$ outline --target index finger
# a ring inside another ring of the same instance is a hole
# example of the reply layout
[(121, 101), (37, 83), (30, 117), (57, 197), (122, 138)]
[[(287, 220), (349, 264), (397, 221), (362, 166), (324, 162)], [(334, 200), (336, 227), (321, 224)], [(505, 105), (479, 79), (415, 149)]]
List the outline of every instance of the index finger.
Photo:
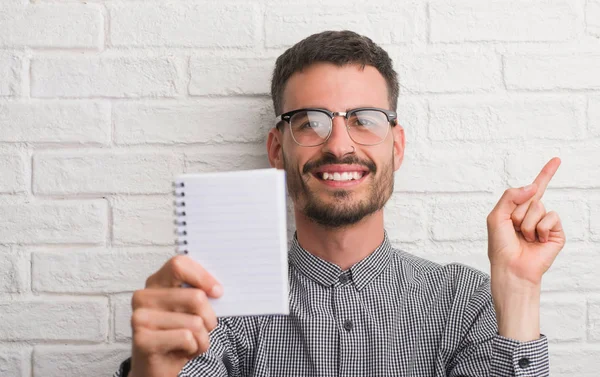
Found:
[(543, 195), (550, 181), (560, 166), (561, 162), (560, 158), (554, 157), (543, 167), (541, 171), (535, 179), (533, 183), (537, 184), (538, 190), (534, 196), (534, 198), (539, 200)]
[(193, 287), (201, 289), (208, 295), (212, 297), (219, 297), (222, 293), (222, 288), (216, 279), (198, 263), (186, 256), (179, 255), (172, 258), (166, 263), (155, 273), (148, 278), (146, 282), (146, 288), (159, 288), (180, 287), (186, 284)]

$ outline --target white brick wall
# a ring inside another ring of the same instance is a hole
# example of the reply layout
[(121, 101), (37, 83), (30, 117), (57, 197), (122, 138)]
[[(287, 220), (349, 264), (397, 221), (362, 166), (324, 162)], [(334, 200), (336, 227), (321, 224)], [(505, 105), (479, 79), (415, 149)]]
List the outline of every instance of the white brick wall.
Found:
[(110, 375), (129, 352), (131, 333), (129, 326), (131, 292), (143, 286), (145, 278), (173, 254), (171, 178), (178, 173), (268, 167), (264, 143), (273, 115), (268, 95), (273, 61), (284, 49), (314, 31), (348, 28), (366, 34), (389, 50), (400, 77), (399, 119), (406, 129), (407, 146), (404, 164), (395, 176), (395, 195), (386, 208), (386, 225), (394, 243), (409, 252), (444, 263), (456, 261), (487, 271), (485, 217), (506, 187), (527, 184), (551, 156), (558, 155), (564, 162), (548, 190), (546, 207), (560, 212), (567, 232), (568, 244), (544, 280), (541, 330), (551, 338), (552, 376), (596, 376), (600, 366), (600, 115), (600, 0), (440, 0), (308, 1), (302, 4), (291, 0), (178, 0), (158, 1), (96, 0), (91, 2), (0, 0), (0, 272), (0, 374), (19, 377)]

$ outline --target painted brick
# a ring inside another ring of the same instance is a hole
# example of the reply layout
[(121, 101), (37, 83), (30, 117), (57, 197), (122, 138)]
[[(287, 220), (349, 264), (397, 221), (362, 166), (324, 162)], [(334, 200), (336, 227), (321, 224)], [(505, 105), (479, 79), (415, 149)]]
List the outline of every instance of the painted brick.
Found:
[(81, 340), (101, 342), (105, 340), (107, 335), (108, 313), (108, 306), (105, 300), (74, 300), (53, 298), (51, 301), (33, 300), (0, 301), (0, 316), (4, 325), (0, 329), (0, 340), (17, 341), (43, 340), (64, 341), (74, 341)]
[(576, 102), (568, 98), (545, 99), (531, 98), (513, 98), (509, 99), (495, 98), (469, 98), (429, 101), (430, 117), (428, 131), (430, 138), (437, 140), (465, 140), (482, 141), (486, 140), (535, 139), (567, 140), (579, 138), (584, 127), (584, 109)]
[(123, 342), (130, 342), (132, 337), (131, 320), (132, 313), (131, 300), (131, 294), (127, 294), (125, 295), (113, 296), (111, 299), (114, 316), (114, 333), (116, 341)]
[(29, 372), (30, 356), (30, 351), (22, 347), (18, 347), (10, 344), (8, 347), (0, 347), (0, 371), (4, 376), (24, 377), (30, 375), (25, 373)]
[(487, 239), (487, 227), (486, 223), (487, 217), (496, 204), (497, 200), (487, 200), (479, 198), (473, 198), (467, 199), (461, 198), (436, 200), (433, 206), (433, 212), (431, 220), (432, 234), (434, 240), (439, 241), (472, 240), (482, 240)]
[(426, 219), (426, 208), (422, 201), (409, 197), (405, 197), (397, 193), (393, 195), (384, 208), (384, 225), (389, 237), (391, 241), (412, 242), (427, 239), (425, 223)]
[(590, 227), (591, 235), (592, 239), (596, 241), (600, 241), (600, 200), (595, 200), (590, 203)]
[(192, 95), (225, 95), (248, 94), (270, 94), (270, 83), (275, 59), (227, 58), (193, 57), (190, 61), (190, 69), (191, 81), (189, 87), (189, 93)]
[(92, 142), (105, 144), (109, 142), (111, 129), (110, 118), (110, 105), (102, 103), (77, 101), (47, 101), (41, 102), (35, 101), (0, 102), (0, 127), (3, 131), (0, 135), (0, 141), (10, 142), (57, 143), (81, 143)]
[(67, 194), (90, 193), (96, 194), (111, 193), (166, 193), (172, 191), (172, 181), (174, 176), (183, 170), (183, 160), (177, 154), (160, 152), (152, 153), (126, 152), (119, 151), (95, 151), (87, 153), (73, 152), (42, 152), (34, 155), (34, 171), (33, 178), (35, 194)]
[(156, 198), (134, 197), (119, 197), (112, 201), (113, 219), (113, 244), (120, 245), (127, 244), (150, 245), (172, 245), (175, 239), (174, 230), (174, 213), (173, 196)]
[(395, 174), (395, 190), (413, 192), (454, 192), (477, 191), (493, 191), (502, 186), (503, 166), (503, 159), (493, 154), (486, 153), (486, 148), (477, 146), (425, 148), (407, 146), (403, 163), (400, 168)]
[(411, 4), (400, 4), (390, 1), (384, 1), (376, 3), (364, 3), (353, 1), (335, 4), (325, 4), (313, 1), (309, 4), (303, 3), (278, 3), (267, 8), (265, 17), (266, 39), (266, 47), (280, 47), (292, 45), (311, 34), (323, 31), (325, 24), (327, 30), (351, 30), (367, 36), (378, 44), (405, 43), (412, 42), (417, 36), (418, 25), (420, 21), (419, 9)]
[(430, 3), (429, 8), (431, 26), (430, 39), (434, 42), (464, 42), (497, 41), (513, 42), (522, 41), (564, 41), (572, 38), (578, 32), (578, 25), (581, 21), (578, 16), (576, 6), (567, 0), (549, 2), (541, 0), (500, 1), (498, 0), (483, 2), (475, 0), (443, 1)]
[(21, 58), (14, 54), (6, 52), (0, 52), (0, 97), (7, 96), (18, 96), (21, 92), (21, 76), (23, 63)]
[(549, 184), (548, 188), (600, 188), (600, 160), (597, 156), (598, 145), (582, 145), (544, 148), (537, 146), (531, 146), (525, 149), (512, 151), (508, 153), (506, 164), (509, 186), (521, 186), (532, 182), (546, 163), (553, 157), (560, 157), (562, 162), (560, 167)]
[(270, 100), (261, 98), (243, 99), (232, 99), (225, 100), (207, 100), (199, 102), (186, 102), (151, 104), (131, 103), (116, 105), (115, 110), (115, 124), (116, 140), (118, 144), (188, 143), (254, 142), (265, 140), (269, 129), (275, 125), (274, 116)]
[(131, 355), (131, 348), (123, 345), (81, 346), (74, 346), (37, 346), (34, 351), (33, 356), (33, 371), (35, 376), (56, 377), (77, 377), (86, 375), (93, 376), (98, 376), (107, 375), (117, 370), (120, 363)]
[(596, 96), (589, 99), (588, 108), (588, 126), (590, 131), (592, 135), (596, 136), (600, 136), (600, 96)]
[(33, 97), (131, 97), (173, 97), (182, 91), (181, 75), (179, 64), (176, 58), (96, 57), (69, 57), (65, 56), (53, 58), (36, 58), (31, 61), (31, 93)]
[(161, 4), (143, 3), (117, 4), (109, 6), (111, 18), (111, 43), (115, 46), (153, 46), (184, 47), (250, 47), (256, 42), (258, 31), (258, 18), (257, 8), (251, 4), (222, 3), (214, 2), (201, 2)]
[(115, 250), (97, 249), (38, 250), (32, 252), (32, 268), (33, 284), (32, 289), (36, 292), (79, 293), (110, 293), (131, 291), (142, 288), (147, 277), (154, 272), (174, 254), (174, 247), (166, 250), (149, 249), (119, 249)]
[(600, 0), (586, 0), (586, 16), (587, 32), (592, 35), (600, 37)]
[(9, 48), (13, 47), (56, 48), (99, 48), (102, 39), (104, 24), (100, 6), (84, 4), (40, 4), (25, 6), (10, 6), (4, 9), (4, 3), (0, 8), (0, 47)]
[(398, 244), (398, 248), (416, 256), (444, 265), (451, 263), (459, 263), (473, 268), (489, 275), (490, 271), (490, 265), (487, 253), (487, 240), (483, 241), (469, 241), (447, 242), (437, 242), (429, 243), (424, 246), (421, 242)]
[(235, 146), (210, 146), (199, 148), (195, 148), (185, 153), (186, 169), (186, 173), (195, 173), (225, 171), (243, 170), (269, 168), (270, 166), (265, 145), (261, 144), (257, 145), (253, 144), (242, 144)]
[(107, 207), (105, 202), (96, 201), (88, 202), (55, 201), (53, 202), (41, 202), (0, 205), (0, 238), (3, 243), (12, 244), (16, 243), (25, 244), (48, 243), (82, 243), (101, 244), (105, 242), (106, 238)]
[(597, 289), (598, 284), (597, 251), (597, 247), (568, 242), (560, 253), (550, 269), (544, 274), (544, 281), (542, 287), (543, 291), (564, 292), (589, 292)]
[(574, 376), (583, 377), (596, 377), (600, 368), (600, 347), (596, 345), (574, 344), (550, 347), (550, 375), (553, 377), (570, 377)]
[(568, 89), (600, 89), (600, 75), (589, 74), (595, 72), (600, 64), (600, 54), (594, 53), (571, 54), (545, 54), (509, 55), (505, 56), (505, 80), (507, 88), (521, 90), (545, 90)]
[[(3, 271), (0, 275), (0, 293), (20, 293), (25, 291), (29, 288), (30, 274), (30, 261), (28, 256), (25, 252), (6, 247), (0, 247), (0, 271)], [(2, 371), (1, 365), (0, 367), (0, 371)]]
[(585, 297), (577, 297), (557, 298), (551, 297), (542, 299), (540, 310), (540, 324), (541, 332), (548, 337), (549, 341), (554, 342), (566, 342), (581, 341), (585, 339), (586, 335), (586, 306)]
[(472, 52), (464, 53), (425, 53), (409, 55), (403, 53), (396, 57), (393, 57), (401, 85), (401, 93), (444, 93), (490, 91), (501, 86), (501, 61), (498, 55)]
[(0, 154), (0, 193), (12, 193), (23, 192), (26, 190), (25, 165), (22, 157), (18, 155), (8, 154)]
[(600, 342), (600, 299), (596, 297), (588, 299), (588, 303), (587, 310), (588, 308), (587, 326), (587, 330), (588, 340), (595, 342)]

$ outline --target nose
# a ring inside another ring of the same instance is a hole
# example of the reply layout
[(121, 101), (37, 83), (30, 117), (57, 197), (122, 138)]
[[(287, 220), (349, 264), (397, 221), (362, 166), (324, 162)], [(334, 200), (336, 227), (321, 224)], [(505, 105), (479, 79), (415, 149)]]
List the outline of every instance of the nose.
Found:
[(348, 154), (353, 153), (355, 149), (354, 142), (350, 137), (347, 129), (345, 117), (340, 116), (334, 116), (332, 123), (332, 127), (331, 134), (328, 139), (323, 145), (322, 152), (333, 155), (338, 158), (341, 158)]

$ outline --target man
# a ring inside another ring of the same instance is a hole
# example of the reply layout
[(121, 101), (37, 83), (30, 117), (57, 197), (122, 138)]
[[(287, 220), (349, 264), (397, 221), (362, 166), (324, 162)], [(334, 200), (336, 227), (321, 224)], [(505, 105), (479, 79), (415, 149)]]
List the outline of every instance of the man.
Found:
[[(216, 318), (206, 297), (217, 298), (224, 292), (209, 272), (185, 257), (174, 257), (147, 280), (146, 288), (133, 294), (133, 354), (118, 374), (136, 377), (207, 376), (548, 376), (547, 338), (540, 334), (539, 311), (541, 278), (564, 245), (565, 237), (558, 214), (546, 211), (539, 200), (561, 161), (553, 158), (529, 187), (508, 189), (487, 218), (491, 277), (458, 263), (442, 266), (392, 248), (385, 232), (382, 208), (393, 192), (393, 174), (402, 164), (405, 146), (404, 130), (397, 122), (398, 81), (387, 53), (367, 38), (348, 31), (314, 34), (292, 47), (277, 59), (272, 82), (272, 94), (278, 124), (268, 134), (267, 148), (270, 165), (286, 171), (288, 189), (294, 204), (297, 231), (290, 250), (290, 316)], [(183, 282), (195, 288), (179, 288)]]

